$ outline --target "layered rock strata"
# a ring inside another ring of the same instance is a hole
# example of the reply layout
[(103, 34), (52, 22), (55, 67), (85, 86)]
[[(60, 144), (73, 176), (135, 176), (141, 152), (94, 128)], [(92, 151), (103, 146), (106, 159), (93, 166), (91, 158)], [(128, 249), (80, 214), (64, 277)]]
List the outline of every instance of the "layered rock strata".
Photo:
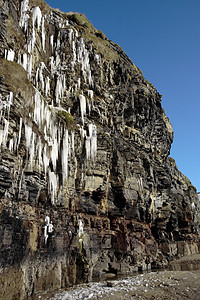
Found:
[(1, 265), (0, 282), (0, 296), (9, 299), (22, 299), (45, 290), (54, 290), (110, 273), (119, 274), (130, 274), (135, 271), (166, 266), (172, 258), (199, 252), (199, 202), (196, 190), (185, 176), (179, 172), (173, 159), (169, 157), (171, 144), (173, 140), (173, 129), (161, 105), (161, 96), (150, 82), (144, 79), (142, 73), (126, 55), (120, 47), (107, 39), (103, 33), (93, 27), (83, 14), (65, 13), (52, 9), (43, 0), (0, 0), (0, 7), (0, 172), (0, 261)]

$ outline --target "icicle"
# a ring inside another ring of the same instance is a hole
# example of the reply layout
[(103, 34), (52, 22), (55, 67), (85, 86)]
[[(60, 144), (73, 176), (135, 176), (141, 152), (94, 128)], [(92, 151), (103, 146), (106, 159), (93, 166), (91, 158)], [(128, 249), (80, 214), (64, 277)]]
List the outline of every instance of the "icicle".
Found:
[(14, 61), (15, 54), (14, 50), (11, 49), (6, 52), (6, 57), (5, 58), (9, 61)]
[(87, 133), (86, 130), (83, 129), (83, 127), (80, 128), (80, 133), (83, 139), (85, 137)]
[(51, 194), (51, 203), (54, 204), (55, 200), (55, 198), (57, 190), (57, 177), (55, 173), (50, 171), (49, 172), (49, 191)]
[(87, 102), (88, 112), (90, 116), (91, 107), (91, 103), (89, 99), (87, 99)]
[(59, 104), (60, 104), (60, 98), (63, 98), (66, 87), (65, 78), (65, 74), (61, 74), (58, 78), (57, 80), (55, 93), (56, 97), (56, 103)]
[(29, 151), (31, 144), (32, 132), (32, 128), (26, 124), (25, 125), (25, 135), (26, 143), (26, 147)]
[[(32, 14), (32, 34), (30, 38), (29, 42), (27, 46), (28, 53), (30, 54), (31, 52), (34, 48), (36, 40), (35, 26), (37, 25), (37, 29), (39, 32), (41, 22), (42, 20), (42, 14), (40, 8), (37, 6), (35, 7), (31, 10)], [(31, 62), (32, 64), (32, 59)], [(32, 70), (32, 65), (31, 68)]]
[(9, 123), (10, 122), (6, 120), (6, 119), (4, 119), (5, 125), (4, 127), (3, 138), (4, 143), (6, 143), (8, 135)]
[(68, 136), (68, 131), (69, 130), (65, 129), (63, 140), (62, 158), (62, 170), (63, 180), (63, 184), (64, 186), (66, 179), (67, 181), (68, 175), (68, 157), (69, 153)]
[(13, 139), (10, 139), (9, 144), (9, 148), (10, 152), (13, 152), (14, 147), (14, 143)]
[(46, 178), (47, 171), (47, 167), (49, 167), (49, 159), (47, 155), (46, 143), (44, 148), (43, 155), (43, 163), (45, 176)]
[(72, 69), (74, 68), (76, 61), (76, 52), (75, 41), (72, 41), (72, 46), (73, 58), (71, 63)]
[(86, 136), (85, 146), (86, 150), (86, 155), (88, 161), (91, 158), (93, 160), (95, 159), (97, 152), (97, 138), (96, 125), (92, 124), (89, 124), (88, 128), (89, 130), (89, 136)]
[(37, 23), (37, 27), (38, 31), (39, 31), (42, 18), (42, 14), (40, 9), (39, 6), (37, 6), (33, 8), (32, 11), (32, 20), (33, 28), (34, 28), (36, 23)]
[(44, 117), (46, 121), (46, 127), (49, 131), (50, 130), (51, 124), (50, 120), (51, 122), (51, 113), (50, 109), (48, 105), (45, 105), (44, 113)]
[(88, 90), (88, 96), (92, 101), (93, 99), (93, 90)]
[(91, 158), (94, 160), (96, 156), (97, 152), (97, 138), (96, 125), (93, 125), (92, 131), (91, 142)]
[(84, 96), (83, 95), (79, 95), (80, 104), (81, 116), (83, 124), (84, 124), (84, 117), (86, 114), (86, 101)]
[(52, 52), (54, 48), (54, 36), (52, 34), (50, 37), (50, 43), (52, 48)]
[(78, 89), (80, 89), (81, 83), (81, 79), (79, 77), (78, 79)]
[(35, 123), (39, 125), (39, 128), (41, 123), (41, 118), (43, 117), (41, 110), (42, 103), (41, 102), (40, 95), (38, 91), (36, 91), (34, 99), (35, 99), (34, 117), (34, 119)]
[(44, 230), (44, 237), (45, 245), (47, 242), (48, 238), (47, 229), (47, 225), (45, 225)]
[(14, 136), (11, 140), (10, 138), (9, 144), (9, 148), (10, 152), (16, 151), (16, 141), (17, 141), (16, 137), (16, 133), (14, 133)]
[(55, 136), (53, 141), (51, 153), (51, 158), (53, 166), (53, 169), (55, 173), (56, 171), (56, 165), (58, 157), (59, 145), (58, 147), (57, 137)]
[[(87, 79), (89, 84), (91, 86), (93, 85), (93, 81), (92, 79), (90, 66), (89, 57), (89, 51), (86, 49), (85, 44), (83, 38), (82, 38), (78, 41), (77, 54), (77, 59), (80, 64), (81, 64), (81, 68), (85, 83)], [(74, 63), (74, 58), (73, 61)], [(73, 47), (73, 44), (72, 45)]]
[(42, 129), (47, 117), (49, 117), (49, 108), (47, 104), (46, 105), (43, 99), (42, 100), (40, 94), (36, 89), (36, 92), (34, 98), (35, 102), (34, 115), (34, 120), (37, 125), (38, 123), (39, 128)]
[(45, 218), (46, 225), (48, 226), (50, 223), (50, 219), (47, 215)]
[(50, 79), (47, 75), (45, 85), (45, 95), (47, 96), (50, 89)]
[(28, 68), (27, 66), (28, 77), (30, 80), (32, 73), (32, 55), (29, 55), (28, 60)]
[(58, 51), (60, 48), (60, 43), (61, 45), (60, 40), (60, 31), (57, 37), (57, 41), (56, 48)]
[(23, 0), (21, 3), (21, 15), (19, 24), (22, 29), (23, 27), (26, 33), (28, 27), (28, 23), (29, 15), (28, 16), (27, 12), (29, 9), (29, 0)]
[(71, 141), (72, 146), (72, 150), (74, 154), (74, 148), (75, 150), (74, 145), (74, 131), (71, 132), (71, 136), (72, 142)]
[(59, 53), (56, 53), (56, 57), (55, 64), (57, 67), (59, 66), (61, 62)]
[(42, 63), (41, 61), (39, 73), (39, 78), (41, 83), (42, 89), (43, 92), (44, 90), (44, 84), (43, 71), (46, 67), (43, 61)]
[(42, 41), (43, 51), (45, 51), (45, 33), (44, 20), (44, 16), (42, 19)]
[(38, 67), (36, 72), (35, 79), (35, 85), (38, 90), (38, 88), (39, 74), (39, 69)]
[(73, 33), (73, 29), (69, 29), (69, 39), (70, 45), (72, 43)]
[(36, 133), (32, 132), (31, 145), (30, 143), (29, 155), (30, 165), (32, 169), (33, 162), (35, 155), (34, 156), (35, 152), (35, 134)]
[(39, 137), (37, 145), (37, 154), (39, 165), (40, 167), (42, 164), (42, 147), (41, 138)]
[(10, 109), (11, 104), (12, 106), (13, 98), (13, 92), (10, 92), (9, 96), (7, 96), (7, 107), (8, 115), (8, 119), (9, 121)]
[(96, 54), (95, 54), (94, 58), (95, 62), (97, 62), (99, 65), (100, 61), (100, 55)]
[(91, 154), (90, 141), (90, 137), (86, 136), (85, 145), (86, 153), (86, 157), (88, 161), (90, 158), (90, 154), (91, 156), (90, 152)]
[(23, 68), (27, 71), (28, 67), (28, 58), (26, 53), (24, 53), (22, 57), (23, 57), (23, 61), (22, 64)]
[(78, 223), (79, 227), (78, 232), (79, 239), (84, 233), (84, 229), (82, 220), (79, 220)]

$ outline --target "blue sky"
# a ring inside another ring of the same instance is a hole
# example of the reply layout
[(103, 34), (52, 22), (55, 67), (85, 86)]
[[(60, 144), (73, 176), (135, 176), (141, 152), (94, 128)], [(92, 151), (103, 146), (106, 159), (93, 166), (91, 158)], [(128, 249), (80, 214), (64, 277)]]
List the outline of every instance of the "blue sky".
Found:
[(71, 11), (84, 13), (96, 28), (102, 30), (110, 40), (120, 45), (126, 53), (132, 60), (143, 72), (143, 74), (148, 81), (152, 82), (159, 92), (163, 96), (162, 105), (173, 126), (174, 132), (174, 141), (172, 145), (170, 156), (174, 158), (180, 171), (189, 178), (193, 185), (200, 191), (200, 139), (199, 135), (200, 127), (200, 0), (167, 0), (163, 1), (159, 0), (91, 0), (76, 0), (72, 1), (60, 0), (47, 0), (46, 2), (52, 7), (57, 8), (66, 12)]

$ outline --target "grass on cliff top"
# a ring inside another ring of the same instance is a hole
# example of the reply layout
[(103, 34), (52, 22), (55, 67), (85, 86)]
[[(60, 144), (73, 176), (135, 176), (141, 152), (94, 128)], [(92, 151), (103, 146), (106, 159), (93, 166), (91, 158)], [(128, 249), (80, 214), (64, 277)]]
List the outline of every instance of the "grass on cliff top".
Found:
[(0, 58), (0, 76), (1, 82), (8, 86), (9, 90), (15, 93), (19, 93), (26, 98), (32, 96), (34, 91), (32, 86), (29, 80), (28, 81), (27, 73), (23, 68), (22, 66), (21, 66), (17, 63), (5, 60), (5, 59)]
[(49, 13), (51, 10), (50, 6), (44, 1), (42, 0), (30, 0), (29, 3), (29, 7), (32, 8), (32, 7), (39, 6), (42, 12), (47, 13)]
[(113, 61), (119, 59), (119, 54), (111, 48), (110, 43), (108, 39), (105, 34), (101, 31), (96, 29), (93, 25), (87, 18), (84, 14), (70, 12), (66, 14), (70, 20), (76, 24), (75, 26), (77, 30), (81, 31), (82, 35), (85, 40), (93, 42), (95, 49), (96, 47), (97, 53), (103, 54), (104, 58), (104, 59)]

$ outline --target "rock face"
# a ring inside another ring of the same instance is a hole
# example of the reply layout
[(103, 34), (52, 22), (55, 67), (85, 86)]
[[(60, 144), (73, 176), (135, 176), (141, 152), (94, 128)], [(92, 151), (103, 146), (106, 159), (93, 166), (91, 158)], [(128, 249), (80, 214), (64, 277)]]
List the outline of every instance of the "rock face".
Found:
[(161, 105), (161, 97), (151, 83), (144, 79), (142, 73), (126, 55), (120, 47), (109, 40), (88, 21), (83, 14), (63, 13), (51, 8), (41, 0), (0, 0), (0, 7), (0, 144), (0, 261), (1, 265), (0, 282), (0, 298), (13, 299), (21, 299), (44, 290), (52, 290), (89, 280), (96, 276), (102, 276), (107, 273), (122, 274), (129, 274), (135, 271), (166, 266), (172, 258), (199, 252), (199, 202), (196, 190), (185, 176), (179, 172), (173, 159), (169, 157), (170, 149), (173, 138), (173, 129)]

